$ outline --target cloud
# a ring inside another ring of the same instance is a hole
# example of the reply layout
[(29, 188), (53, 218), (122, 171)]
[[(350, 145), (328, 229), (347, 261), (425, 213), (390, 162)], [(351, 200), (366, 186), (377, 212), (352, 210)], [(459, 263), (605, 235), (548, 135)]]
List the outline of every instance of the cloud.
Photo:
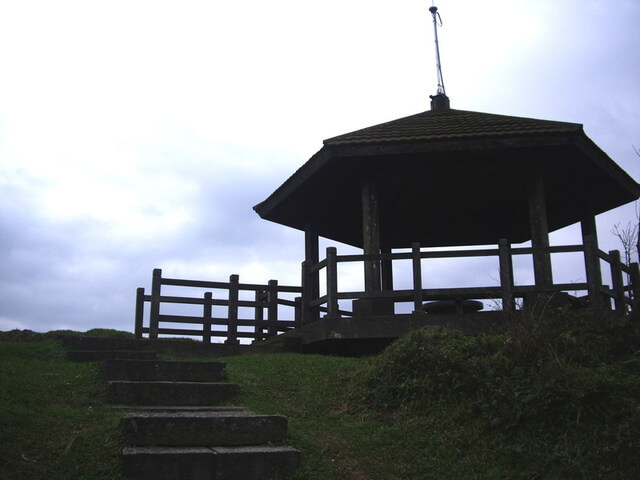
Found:
[[(0, 6), (0, 61), (3, 65), (3, 88), (0, 92), (0, 328), (111, 328), (132, 329), (135, 287), (150, 285), (152, 268), (160, 267), (168, 276), (222, 280), (238, 272), (245, 281), (299, 284), (304, 235), (297, 231), (261, 220), (252, 210), (322, 146), (322, 139), (428, 109), (428, 95), (435, 92), (432, 27), (426, 4), (373, 1), (325, 2), (322, 7), (292, 0), (231, 3), (189, 0), (178, 4), (141, 1), (98, 4), (67, 0), (55, 3), (29, 0)], [(497, 1), (491, 4), (441, 1), (441, 45), (446, 88), (454, 108), (584, 123), (587, 134), (635, 177), (640, 177), (640, 162), (630, 145), (640, 145), (640, 56), (629, 54), (639, 49), (640, 5), (630, 0), (612, 7), (606, 2)], [(496, 271), (493, 264), (462, 267), (463, 273), (443, 267), (443, 283), (482, 282)], [(599, 217), (602, 249), (618, 247), (608, 233), (614, 224), (635, 217), (632, 206)], [(575, 243), (580, 237), (574, 228), (553, 235), (557, 243)], [(352, 268), (341, 277), (344, 285), (359, 285), (363, 272)], [(398, 269), (398, 285), (409, 282)], [(321, 240), (321, 251), (333, 242)], [(340, 252), (356, 251), (340, 245)]]

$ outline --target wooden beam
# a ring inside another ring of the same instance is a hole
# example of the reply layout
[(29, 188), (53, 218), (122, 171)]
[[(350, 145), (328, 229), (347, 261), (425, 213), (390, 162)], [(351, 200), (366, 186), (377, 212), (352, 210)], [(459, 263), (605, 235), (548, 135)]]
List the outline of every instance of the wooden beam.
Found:
[(510, 242), (506, 239), (499, 239), (499, 261), (500, 281), (502, 292), (502, 299), (503, 311), (507, 313), (513, 313), (515, 310), (514, 297), (513, 293), (514, 283), (513, 268)]
[(301, 313), (303, 322), (306, 323), (320, 319), (320, 311), (318, 307), (309, 307), (309, 303), (320, 297), (320, 279), (318, 270), (311, 271), (309, 267), (316, 265), (319, 261), (319, 236), (316, 229), (308, 224), (305, 227), (305, 259), (303, 264), (302, 279), (303, 293), (302, 308), (306, 310)]
[[(379, 255), (381, 250), (380, 243), (380, 230), (377, 186), (374, 180), (364, 180), (362, 184), (362, 197), (363, 249), (365, 255)], [(381, 291), (381, 283), (380, 262), (376, 260), (366, 260), (364, 265), (365, 271), (365, 292)]]
[[(528, 181), (528, 197), (530, 228), (531, 239), (533, 248), (544, 248), (549, 247), (549, 236), (543, 174), (539, 168), (531, 172)], [(534, 272), (536, 285), (544, 286), (553, 284), (552, 271), (550, 254), (546, 252), (535, 252), (533, 256)]]
[[(588, 242), (591, 242), (590, 247), (595, 251), (599, 250), (598, 241), (596, 219), (594, 215), (585, 215), (580, 223), (581, 227), (583, 246), (586, 246)], [(588, 260), (585, 264), (585, 269), (588, 270), (588, 274), (589, 282), (598, 288), (602, 285), (602, 278), (601, 263), (598, 257), (591, 258), (591, 254), (587, 255)], [(605, 303), (604, 297), (598, 294), (599, 295), (593, 295), (591, 301), (595, 304)]]
[[(393, 267), (391, 258), (386, 260), (382, 260), (381, 265), (381, 270), (382, 290), (393, 290)], [(382, 248), (381, 251), (384, 254), (392, 254), (392, 248)]]
[(585, 215), (581, 221), (581, 229), (583, 241), (587, 235), (591, 235), (595, 242), (595, 246), (598, 247), (598, 237), (597, 232), (596, 219), (594, 215)]

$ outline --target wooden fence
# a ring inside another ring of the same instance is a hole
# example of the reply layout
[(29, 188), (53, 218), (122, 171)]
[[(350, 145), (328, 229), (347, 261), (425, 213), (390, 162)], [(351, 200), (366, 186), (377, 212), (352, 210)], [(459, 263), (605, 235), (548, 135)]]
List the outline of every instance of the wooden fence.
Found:
[[(249, 338), (255, 340), (261, 340), (295, 328), (300, 325), (300, 287), (279, 285), (277, 280), (270, 280), (267, 285), (239, 283), (239, 275), (231, 275), (228, 282), (218, 282), (163, 278), (161, 269), (155, 269), (153, 273), (151, 293), (146, 295), (144, 288), (138, 288), (136, 297), (135, 334), (137, 338), (142, 338), (145, 333), (150, 338), (156, 338), (160, 335), (192, 336), (201, 337), (204, 343), (211, 343), (212, 337), (223, 337), (228, 344), (238, 344), (240, 338)], [(210, 289), (223, 292), (220, 298), (213, 296), (213, 292), (206, 292), (200, 297), (163, 295), (162, 286), (186, 287), (198, 289)], [(161, 312), (163, 304), (202, 305), (202, 314), (198, 316), (167, 314)], [(279, 307), (287, 307), (293, 309), (293, 320), (279, 320)], [(197, 324), (196, 328), (172, 328), (166, 324)], [(145, 302), (150, 304), (148, 327), (144, 325), (145, 314)], [(252, 312), (249, 318), (239, 316), (240, 310)], [(299, 295), (293, 300), (282, 298), (282, 294)], [(250, 292), (251, 300), (242, 299), (242, 292)], [(224, 315), (213, 315), (217, 309), (224, 310)], [(223, 327), (218, 330), (212, 327)]]
[[(301, 320), (303, 324), (316, 320), (319, 316), (318, 308), (322, 307), (329, 316), (342, 316), (346, 313), (339, 309), (339, 300), (383, 299), (393, 303), (402, 302), (412, 302), (414, 312), (423, 312), (423, 302), (434, 300), (494, 299), (500, 300), (504, 311), (511, 312), (516, 308), (516, 300), (543, 294), (550, 295), (565, 291), (585, 291), (590, 305), (611, 308), (611, 299), (616, 310), (628, 310), (634, 306), (631, 299), (640, 299), (640, 277), (637, 262), (627, 266), (621, 262), (619, 251), (615, 250), (606, 253), (598, 249), (594, 237), (587, 235), (583, 245), (574, 245), (539, 248), (525, 247), (512, 248), (507, 240), (500, 240), (498, 248), (463, 250), (422, 251), (418, 243), (413, 243), (411, 252), (395, 253), (385, 253), (377, 255), (338, 255), (334, 246), (326, 249), (326, 258), (315, 264), (307, 265), (303, 262), (303, 278), (310, 284), (313, 278), (319, 279), (319, 271), (326, 270), (326, 294), (315, 297), (308, 293), (319, 288), (307, 288), (303, 291)], [(464, 258), (465, 257), (498, 257), (500, 278), (498, 286), (457, 288), (440, 288), (424, 289), (422, 285), (423, 274), (422, 259)], [(383, 289), (379, 291), (351, 292), (340, 291), (338, 287), (338, 264), (350, 262), (391, 262), (397, 260), (412, 260), (413, 289)], [(514, 285), (513, 257), (517, 255), (546, 255), (580, 252), (584, 255), (586, 282), (539, 285)], [(612, 286), (602, 285), (600, 261), (609, 264)]]
[[(501, 302), (502, 309), (506, 312), (515, 311), (517, 300), (563, 292), (583, 291), (590, 306), (626, 311), (636, 308), (640, 298), (640, 275), (637, 262), (627, 266), (621, 262), (619, 251), (613, 250), (606, 253), (598, 249), (594, 237), (586, 236), (583, 245), (558, 246), (541, 248), (523, 247), (512, 248), (508, 241), (502, 239), (494, 249), (422, 251), (419, 244), (413, 244), (411, 252), (387, 253), (376, 255), (338, 255), (335, 247), (326, 248), (326, 258), (314, 264), (302, 264), (304, 288), (295, 286), (281, 286), (275, 279), (264, 285), (239, 283), (239, 275), (231, 275), (228, 283), (164, 278), (160, 269), (154, 269), (151, 293), (146, 295), (144, 288), (137, 289), (135, 333), (139, 339), (146, 333), (150, 339), (161, 335), (198, 336), (207, 344), (214, 337), (226, 338), (225, 343), (235, 344), (242, 338), (261, 340), (295, 328), (318, 319), (321, 313), (335, 317), (351, 317), (355, 312), (339, 307), (339, 301), (382, 300), (392, 303), (411, 302), (414, 312), (422, 312), (424, 301), (440, 300), (495, 299)], [(423, 260), (471, 257), (496, 257), (499, 264), (499, 286), (447, 288), (423, 288)], [(513, 257), (519, 255), (549, 255), (558, 253), (581, 253), (584, 258), (586, 281), (579, 283), (562, 283), (542, 285), (514, 285)], [(410, 259), (413, 289), (386, 288), (379, 291), (340, 291), (338, 285), (338, 263), (390, 262)], [(206, 292), (199, 297), (162, 295), (162, 286), (186, 287), (224, 291), (222, 295), (213, 296), (212, 292)], [(202, 313), (196, 316), (174, 315), (161, 312), (163, 304), (202, 305)], [(601, 263), (610, 266), (611, 286), (602, 284)], [(326, 275), (325, 295), (319, 295), (319, 274), (324, 268)], [(279, 318), (280, 307), (291, 308), (293, 320), (283, 320)], [(145, 302), (150, 304), (148, 327), (144, 325)], [(245, 307), (253, 313), (248, 317), (239, 318), (239, 309)], [(197, 324), (196, 328), (172, 328), (169, 324)], [(214, 316), (216, 307), (223, 307), (224, 315)], [(251, 299), (241, 299), (241, 292), (250, 292)], [(298, 295), (292, 300), (282, 297), (288, 295)]]

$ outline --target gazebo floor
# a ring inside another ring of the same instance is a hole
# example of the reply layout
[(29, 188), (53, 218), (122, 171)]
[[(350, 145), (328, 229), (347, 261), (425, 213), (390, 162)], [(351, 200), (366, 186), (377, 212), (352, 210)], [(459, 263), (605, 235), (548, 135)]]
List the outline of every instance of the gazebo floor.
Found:
[(432, 314), (420, 313), (379, 316), (337, 317), (324, 317), (285, 334), (270, 338), (253, 345), (266, 345), (281, 346), (288, 350), (293, 350), (305, 353), (314, 353), (350, 356), (358, 356), (379, 352), (396, 339), (413, 330), (424, 327), (447, 327), (461, 330), (466, 333), (483, 333), (499, 327), (505, 320), (505, 314), (500, 311), (481, 312), (460, 314)]

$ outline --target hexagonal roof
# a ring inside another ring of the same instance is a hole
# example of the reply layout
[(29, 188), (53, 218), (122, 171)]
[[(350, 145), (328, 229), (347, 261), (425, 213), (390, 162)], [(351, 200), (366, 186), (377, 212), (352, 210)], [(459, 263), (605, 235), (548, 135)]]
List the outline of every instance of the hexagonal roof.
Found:
[(364, 178), (374, 179), (378, 185), (382, 246), (393, 248), (408, 247), (415, 240), (426, 246), (493, 244), (503, 237), (517, 243), (529, 239), (528, 208), (526, 190), (528, 177), (534, 169), (540, 169), (544, 176), (549, 228), (555, 230), (635, 200), (640, 196), (640, 186), (584, 134), (582, 125), (578, 124), (449, 109), (428, 111), (328, 139), (319, 151), (265, 200), (253, 208), (262, 218), (302, 230), (310, 224), (321, 236), (358, 247), (362, 247), (361, 184)]

